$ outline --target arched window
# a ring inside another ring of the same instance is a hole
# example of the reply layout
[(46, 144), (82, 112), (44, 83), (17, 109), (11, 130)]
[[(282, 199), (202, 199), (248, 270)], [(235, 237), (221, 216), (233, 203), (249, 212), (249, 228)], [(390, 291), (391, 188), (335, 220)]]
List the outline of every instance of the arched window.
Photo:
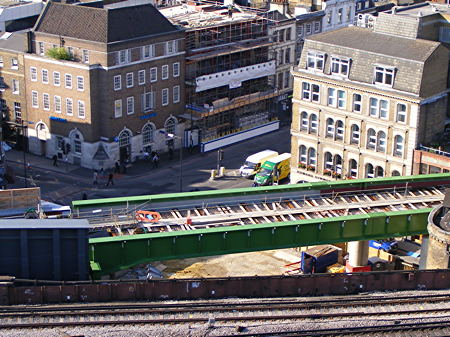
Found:
[(342, 157), (339, 155), (335, 155), (333, 159), (333, 165), (334, 171), (338, 174), (342, 174)]
[(349, 176), (353, 178), (357, 178), (358, 173), (357, 162), (355, 159), (351, 159), (349, 162)]
[(125, 147), (129, 145), (130, 145), (131, 133), (127, 130), (122, 130), (119, 135), (119, 147)]
[(306, 146), (302, 145), (301, 145), (299, 149), (299, 162), (306, 165), (307, 161), (307, 151)]
[(391, 174), (391, 176), (400, 176), (400, 172), (396, 170), (393, 170)]
[(377, 142), (376, 151), (379, 152), (385, 152), (386, 150), (386, 133), (382, 131), (379, 131), (377, 137)]
[(310, 127), (309, 131), (312, 133), (317, 133), (318, 129), (317, 115), (315, 114), (311, 114), (310, 117)]
[(49, 135), (48, 129), (45, 123), (40, 122), (36, 124), (36, 128), (37, 138), (41, 140), (47, 140)]
[(333, 168), (333, 158), (331, 153), (327, 152), (324, 155), (324, 169), (327, 170), (332, 170)]
[(300, 129), (303, 130), (308, 130), (308, 126), (309, 122), (308, 120), (308, 116), (307, 112), (303, 111), (301, 114), (301, 122)]
[(336, 132), (335, 139), (342, 140), (343, 140), (344, 134), (344, 125), (342, 121), (338, 120), (336, 123)]
[(167, 134), (170, 134), (175, 135), (176, 122), (177, 122), (175, 118), (173, 117), (169, 117), (166, 121), (164, 127), (166, 131)]
[(366, 145), (368, 149), (375, 149), (377, 139), (375, 130), (373, 129), (369, 129), (367, 132), (367, 145)]
[(332, 118), (328, 118), (326, 121), (326, 137), (329, 137), (334, 138), (334, 134), (335, 130), (334, 121)]
[(373, 178), (374, 176), (374, 168), (372, 164), (368, 163), (367, 165), (366, 163), (365, 172), (365, 177), (368, 178)]
[(394, 138), (394, 144), (393, 155), (395, 156), (402, 157), (403, 153), (404, 144), (404, 140), (402, 136), (398, 135), (397, 134)]
[(308, 150), (308, 165), (309, 165), (315, 168), (316, 164), (316, 150), (314, 148), (310, 147)]
[(377, 166), (375, 170), (375, 177), (383, 177), (384, 175), (384, 170), (381, 166)]
[(353, 144), (359, 144), (360, 134), (360, 129), (358, 125), (354, 124), (351, 126), (350, 143)]
[(77, 155), (81, 155), (82, 153), (82, 143), (84, 140), (84, 139), (80, 131), (76, 129), (74, 129), (69, 133), (69, 137), (71, 142), (71, 146), (73, 153)]
[(149, 123), (145, 125), (142, 130), (143, 140), (143, 144), (144, 146), (149, 144), (152, 143), (153, 143), (154, 135), (154, 128), (152, 124)]

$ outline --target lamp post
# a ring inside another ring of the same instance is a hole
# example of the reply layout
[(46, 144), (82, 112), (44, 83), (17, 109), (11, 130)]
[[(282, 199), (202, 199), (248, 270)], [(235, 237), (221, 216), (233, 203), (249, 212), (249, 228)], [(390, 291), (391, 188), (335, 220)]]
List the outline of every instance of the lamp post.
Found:
[(180, 162), (179, 164), (180, 166), (179, 171), (180, 169), (179, 176), (179, 184), (180, 192), (183, 192), (183, 138), (170, 133), (166, 133), (166, 131), (162, 130), (159, 132), (165, 134), (168, 140), (180, 139), (181, 140), (180, 153)]

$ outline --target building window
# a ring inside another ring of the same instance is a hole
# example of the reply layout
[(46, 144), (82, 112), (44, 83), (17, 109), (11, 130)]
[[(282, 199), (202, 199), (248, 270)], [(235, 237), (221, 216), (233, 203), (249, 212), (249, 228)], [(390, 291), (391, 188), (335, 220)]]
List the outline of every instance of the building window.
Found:
[(338, 120), (336, 123), (336, 132), (335, 139), (339, 140), (343, 140), (344, 136), (344, 125), (342, 121)]
[(18, 60), (16, 58), (12, 58), (11, 61), (11, 69), (17, 70), (19, 65), (18, 64)]
[(306, 25), (306, 35), (310, 35), (311, 33), (311, 24), (309, 23), (307, 24)]
[(337, 16), (338, 20), (338, 24), (341, 24), (343, 19), (343, 10), (341, 7), (339, 10), (338, 8)]
[(303, 26), (301, 25), (299, 26), (298, 27), (298, 35), (301, 39), (303, 36)]
[(155, 52), (154, 45), (147, 45), (142, 47), (142, 58), (145, 59), (153, 58), (155, 56)]
[(134, 98), (132, 95), (131, 97), (127, 97), (127, 114), (129, 115), (134, 113)]
[(164, 127), (166, 131), (167, 134), (171, 134), (175, 135), (176, 127), (176, 119), (173, 117), (169, 117), (166, 121)]
[(350, 143), (353, 144), (359, 144), (360, 134), (360, 129), (358, 125), (354, 124), (351, 127), (350, 139)]
[(347, 21), (350, 21), (351, 17), (352, 6), (348, 6), (350, 7), (347, 7), (347, 12), (346, 10), (347, 14)]
[(307, 68), (310, 69), (322, 70), (323, 72), (324, 58), (324, 54), (313, 52), (308, 52), (307, 57)]
[(68, 47), (67, 50), (70, 57), (71, 58), (73, 58), (74, 54), (74, 48), (72, 47)]
[(3, 56), (0, 56), (0, 68), (3, 67), (4, 67)]
[(77, 89), (80, 91), (84, 91), (84, 77), (82, 76), (77, 76)]
[(368, 163), (367, 165), (366, 163), (365, 176), (367, 178), (374, 178), (374, 168), (372, 164)]
[(133, 87), (134, 83), (132, 82), (134, 82), (134, 78), (133, 73), (127, 73), (126, 76), (126, 84), (127, 88)]
[(37, 81), (37, 69), (35, 67), (31, 67), (30, 70), (31, 81)]
[(171, 40), (173, 41), (167, 41), (166, 44), (166, 54), (173, 54), (177, 52), (177, 41), (175, 40)]
[(82, 62), (85, 63), (89, 63), (89, 51), (85, 49), (83, 49), (82, 52)]
[(78, 117), (81, 118), (85, 118), (85, 105), (84, 101), (78, 100)]
[(49, 94), (45, 93), (43, 95), (43, 109), (46, 110), (50, 110), (50, 103)]
[(314, 30), (316, 33), (320, 31), (320, 21), (316, 21), (315, 23), (314, 21)]
[(145, 70), (139, 70), (138, 73), (138, 81), (139, 85), (141, 85), (145, 84)]
[(70, 98), (66, 98), (66, 114), (70, 116), (74, 115), (73, 114), (73, 100)]
[(302, 98), (305, 100), (311, 100), (315, 102), (319, 102), (320, 100), (320, 89), (319, 85), (315, 84), (311, 84), (307, 82), (303, 82), (302, 85)]
[(338, 108), (343, 109), (345, 109), (346, 105), (346, 95), (345, 91), (341, 90), (339, 90), (337, 91), (338, 95)]
[(405, 123), (406, 121), (406, 105), (401, 103), (399, 103), (397, 104), (396, 121), (398, 122)]
[(329, 137), (334, 138), (334, 134), (335, 130), (334, 121), (332, 118), (328, 118), (326, 121), (326, 137)]
[(291, 39), (292, 30), (291, 28), (287, 28), (286, 31), (286, 41), (290, 41)]
[(398, 135), (397, 134), (394, 138), (394, 146), (393, 155), (398, 157), (402, 157), (403, 153), (404, 144), (404, 140), (402, 136)]
[(60, 73), (58, 72), (53, 72), (53, 81), (55, 86), (60, 86)]
[(75, 139), (74, 142), (74, 152), (79, 155), (82, 153), (82, 145), (80, 140), (79, 139)]
[(359, 94), (353, 94), (353, 111), (356, 112), (361, 112), (362, 106), (362, 96)]
[(168, 97), (169, 93), (169, 89), (168, 88), (164, 88), (163, 90), (162, 88), (162, 105), (164, 106), (168, 105), (169, 102)]
[(152, 110), (155, 107), (154, 102), (154, 93), (152, 92), (149, 92), (142, 94), (143, 104), (143, 112), (147, 112)]
[(118, 75), (114, 76), (114, 90), (116, 91), (121, 90), (121, 75)]
[(382, 131), (379, 131), (377, 137), (377, 144), (376, 151), (379, 152), (385, 152), (386, 150), (386, 133)]
[(173, 89), (173, 103), (177, 103), (180, 102), (180, 86), (174, 86)]
[(331, 12), (328, 12), (326, 16), (327, 24), (329, 27), (332, 23), (332, 21)]
[(349, 176), (353, 178), (357, 178), (358, 172), (357, 161), (353, 159), (352, 158), (349, 162)]
[(304, 130), (307, 131), (309, 126), (309, 124), (308, 115), (306, 111), (302, 111), (301, 113), (300, 124), (300, 130)]
[(290, 84), (290, 72), (288, 69), (286, 72), (285, 70), (284, 79), (284, 88), (289, 88)]
[(279, 30), (278, 31), (278, 41), (280, 42), (284, 42), (285, 40), (285, 30), (283, 29)]
[(337, 104), (337, 90), (333, 88), (328, 88), (328, 105), (330, 106), (334, 106), (334, 108)]
[(21, 120), (22, 115), (21, 112), (21, 104), (18, 102), (14, 102), (14, 113), (16, 122), (20, 122)]
[(162, 72), (161, 76), (163, 80), (168, 79), (169, 75), (169, 69), (168, 65), (163, 65), (162, 68)]
[(114, 101), (114, 114), (115, 118), (118, 118), (122, 116), (122, 99), (119, 99)]
[(291, 50), (292, 49), (288, 48), (285, 51), (285, 63), (290, 63), (290, 58)]
[(180, 63), (178, 62), (173, 64), (173, 77), (178, 77), (180, 74)]
[(307, 164), (313, 168), (315, 168), (316, 164), (316, 150), (314, 148), (310, 147), (308, 150), (308, 160)]
[(299, 149), (299, 163), (305, 164), (306, 166), (307, 162), (307, 150), (305, 145), (301, 145)]
[(387, 118), (388, 110), (388, 101), (386, 100), (374, 98), (370, 98), (370, 116), (375, 118), (379, 117), (385, 119)]
[(12, 82), (12, 93), (15, 94), (19, 94), (19, 81), (15, 79), (13, 79)]
[(72, 89), (72, 75), (70, 74), (65, 74), (65, 87), (69, 89)]
[(62, 106), (60, 105), (62, 105), (61, 101), (61, 97), (59, 96), (54, 96), (54, 108), (56, 113), (61, 113)]
[(378, 66), (376, 66), (375, 69), (374, 81), (376, 84), (380, 84), (392, 86), (393, 85), (394, 75), (394, 68), (389, 68)]
[(369, 149), (375, 149), (377, 140), (376, 134), (375, 130), (371, 129), (370, 128), (367, 132), (367, 143), (366, 147)]
[(38, 92), (36, 91), (32, 91), (32, 107), (37, 108), (39, 107), (38, 100)]
[(142, 131), (143, 139), (143, 145), (147, 145), (153, 143), (154, 133), (154, 129), (152, 125), (150, 124), (146, 124), (143, 129)]
[(44, 43), (42, 42), (38, 42), (38, 54), (40, 55), (44, 55)]
[(150, 82), (156, 82), (157, 80), (157, 68), (155, 67), (151, 68), (150, 69)]
[(332, 57), (331, 62), (331, 73), (333, 74), (337, 74), (341, 75), (348, 76), (349, 70), (349, 66), (350, 60), (348, 59), (339, 58), (335, 57)]
[(118, 52), (117, 53), (117, 63), (120, 64), (125, 64), (130, 62), (131, 58), (131, 50), (127, 49), (128, 50), (122, 50)]
[(42, 83), (47, 84), (48, 84), (49, 79), (48, 78), (48, 70), (46, 69), (42, 69)]
[(317, 133), (318, 129), (318, 118), (316, 114), (311, 114), (310, 119), (310, 133)]

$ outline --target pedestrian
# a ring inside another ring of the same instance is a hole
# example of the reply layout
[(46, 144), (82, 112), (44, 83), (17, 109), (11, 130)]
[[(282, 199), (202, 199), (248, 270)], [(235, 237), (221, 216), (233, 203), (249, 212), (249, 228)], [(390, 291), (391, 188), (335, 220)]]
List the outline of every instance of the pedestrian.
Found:
[(52, 158), (53, 160), (53, 166), (57, 167), (58, 166), (57, 163), (57, 158), (58, 160), (56, 153), (55, 156), (54, 154)]
[(97, 170), (94, 170), (93, 177), (93, 183), (94, 187), (96, 185), (98, 185), (98, 174)]
[(159, 157), (157, 153), (155, 151), (155, 154), (152, 159), (153, 163), (153, 167), (156, 168), (158, 167)]
[(82, 200), (87, 200), (88, 198), (87, 193), (83, 193), (82, 196)]
[(114, 185), (113, 177), (113, 173), (111, 171), (108, 176), (108, 178), (107, 182), (105, 186), (107, 187), (111, 184), (112, 185)]
[(105, 171), (103, 167), (100, 169), (100, 174), (103, 178), (105, 175)]
[(120, 173), (120, 165), (119, 161), (116, 161), (115, 164), (115, 169), (114, 173)]

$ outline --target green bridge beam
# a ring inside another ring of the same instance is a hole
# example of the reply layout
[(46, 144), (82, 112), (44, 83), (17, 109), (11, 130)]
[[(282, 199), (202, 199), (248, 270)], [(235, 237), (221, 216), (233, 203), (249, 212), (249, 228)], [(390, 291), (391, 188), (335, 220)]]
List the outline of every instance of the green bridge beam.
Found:
[(94, 278), (120, 270), (129, 268), (138, 264), (156, 261), (245, 252), (343, 242), (422, 234), (427, 234), (428, 216), (432, 209), (425, 209), (355, 215), (348, 216), (253, 225), (213, 228), (198, 230), (174, 232), (168, 232), (106, 238), (89, 239), (90, 259)]

